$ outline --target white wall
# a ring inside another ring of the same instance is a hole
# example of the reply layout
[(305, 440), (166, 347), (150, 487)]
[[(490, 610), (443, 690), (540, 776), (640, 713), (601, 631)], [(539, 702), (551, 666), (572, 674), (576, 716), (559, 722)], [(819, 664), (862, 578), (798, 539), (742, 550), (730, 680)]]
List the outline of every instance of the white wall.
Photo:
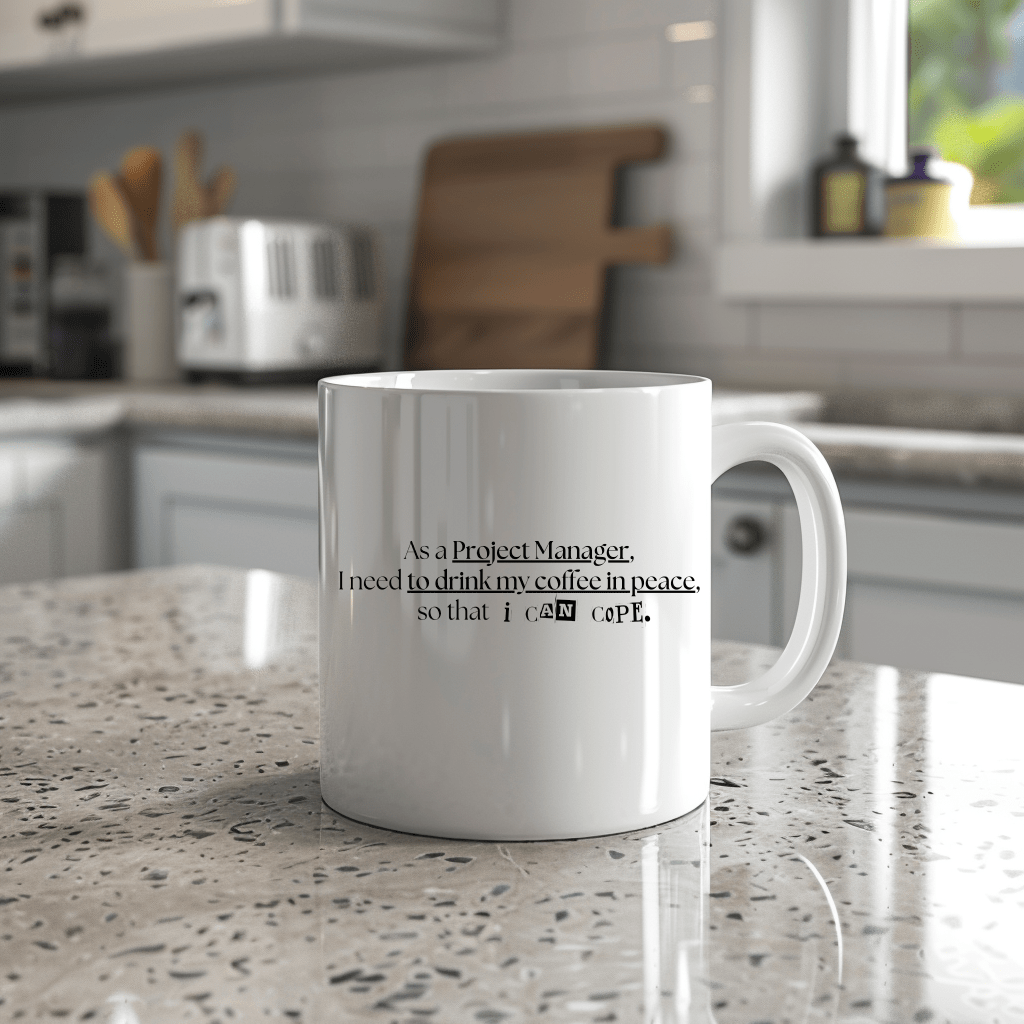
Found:
[(0, 107), (0, 186), (35, 184), (82, 187), (93, 170), (112, 166), (130, 144), (153, 143), (170, 159), (175, 138), (185, 128), (198, 127), (207, 134), (209, 166), (230, 161), (240, 173), (234, 213), (370, 221), (385, 229), (391, 285), (390, 340), (396, 354), (404, 310), (404, 290), (422, 155), (432, 140), (456, 134), (655, 120), (666, 124), (672, 137), (670, 156), (658, 165), (636, 167), (626, 175), (625, 223), (672, 222), (678, 253), (670, 266), (625, 268), (615, 272), (610, 361), (617, 365), (707, 372), (722, 383), (781, 386), (834, 384), (932, 386), (1024, 391), (1024, 307), (723, 306), (713, 295), (712, 254), (722, 213), (719, 207), (719, 39), (669, 44), (663, 30), (670, 22), (718, 17), (721, 0), (508, 0), (506, 45), (499, 54), (485, 58), (302, 79), (226, 84)]

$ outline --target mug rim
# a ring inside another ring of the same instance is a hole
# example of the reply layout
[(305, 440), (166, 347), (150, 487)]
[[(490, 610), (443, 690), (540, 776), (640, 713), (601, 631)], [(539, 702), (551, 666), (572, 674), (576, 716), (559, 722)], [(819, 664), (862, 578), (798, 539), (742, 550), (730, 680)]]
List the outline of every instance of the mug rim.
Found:
[[(545, 368), (501, 369), (395, 370), (336, 375), (320, 379), (318, 387), (351, 388), (384, 393), (440, 394), (559, 394), (647, 392), (710, 382), (709, 378), (693, 375), (651, 371), (599, 369), (557, 369)], [(551, 381), (547, 386), (495, 386), (491, 383), (473, 387), (472, 380), (497, 381), (504, 377), (510, 379), (533, 378), (538, 381)], [(596, 381), (593, 385), (577, 383), (568, 385), (567, 378)]]

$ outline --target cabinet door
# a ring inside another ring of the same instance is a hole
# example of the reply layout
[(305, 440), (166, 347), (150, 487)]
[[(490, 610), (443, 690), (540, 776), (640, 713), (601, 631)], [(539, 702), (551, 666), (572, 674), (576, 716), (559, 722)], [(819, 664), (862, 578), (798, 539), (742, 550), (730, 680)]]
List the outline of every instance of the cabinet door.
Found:
[(1024, 599), (984, 593), (968, 594), (947, 592), (904, 585), (854, 580), (849, 585), (845, 626), (845, 656), (860, 661), (889, 664), (901, 667), (1024, 683)]
[(282, 28), (286, 31), (340, 32), (357, 27), (363, 31), (374, 30), (381, 35), (398, 35), (406, 38), (437, 37), (440, 32), (475, 34), (486, 37), (494, 32), (498, 17), (496, 0), (325, 0), (283, 0), (281, 11)]
[(776, 522), (777, 512), (772, 502), (715, 496), (712, 501), (711, 583), (712, 587), (712, 634), (714, 638), (763, 644), (779, 643), (777, 564), (779, 535)]
[(101, 446), (81, 445), (69, 440), (10, 441), (0, 446), (0, 584), (103, 571), (120, 567), (112, 540), (120, 511), (113, 504), (119, 499), (111, 466), (111, 453)]
[(238, 454), (175, 450), (153, 446), (139, 448), (135, 453), (136, 560), (143, 567), (197, 562), (264, 569), (315, 578), (318, 573), (318, 515), (317, 468), (314, 459), (266, 458)]
[(0, 5), (0, 67), (9, 68), (39, 63), (63, 55), (65, 49), (57, 31), (46, 27), (43, 22), (46, 12), (56, 5), (47, 3), (43, 0), (1, 0)]
[[(0, 68), (26, 67), (42, 63), (161, 50), (181, 46), (227, 41), (273, 32), (276, 22), (273, 0), (251, 0), (241, 3), (219, 0), (76, 0), (71, 5), (60, 0), (0, 0)], [(80, 17), (68, 16), (69, 8), (80, 11)]]
[(31, 508), (0, 508), (0, 585), (54, 578), (61, 575), (58, 514), (54, 506)]
[(83, 56), (99, 57), (169, 49), (181, 46), (229, 41), (272, 32), (276, 24), (273, 0), (248, 0), (242, 3), (219, 0), (80, 0), (87, 9), (79, 49)]
[(940, 516), (859, 509), (848, 509), (849, 587), (840, 651), (843, 657), (910, 668), (1024, 682), (1024, 661), (1021, 638), (1024, 634), (1024, 526), (1010, 523)]

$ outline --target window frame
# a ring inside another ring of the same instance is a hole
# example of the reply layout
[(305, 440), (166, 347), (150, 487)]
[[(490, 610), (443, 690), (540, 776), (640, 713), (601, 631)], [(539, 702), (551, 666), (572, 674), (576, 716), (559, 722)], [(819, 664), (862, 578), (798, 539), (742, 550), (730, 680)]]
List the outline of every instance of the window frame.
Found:
[(720, 238), (715, 279), (719, 295), (727, 301), (932, 301), (1023, 302), (1024, 294), (1024, 204), (1001, 204), (996, 214), (989, 210), (962, 220), (963, 242), (903, 241), (872, 238), (835, 241), (810, 238), (808, 185), (812, 164), (832, 149), (834, 135), (847, 130), (859, 138), (864, 157), (895, 175), (906, 169), (908, 4), (885, 0), (721, 0), (719, 9), (721, 48), (721, 147)]
[(902, 174), (906, 165), (906, 116), (907, 58), (905, 41), (907, 28), (907, 7), (892, 0), (724, 0), (719, 10), (722, 23), (722, 155), (724, 174), (722, 217), (723, 236), (727, 240), (808, 236), (808, 181), (811, 165), (832, 149), (835, 135), (847, 130), (858, 138), (864, 158), (893, 174)]

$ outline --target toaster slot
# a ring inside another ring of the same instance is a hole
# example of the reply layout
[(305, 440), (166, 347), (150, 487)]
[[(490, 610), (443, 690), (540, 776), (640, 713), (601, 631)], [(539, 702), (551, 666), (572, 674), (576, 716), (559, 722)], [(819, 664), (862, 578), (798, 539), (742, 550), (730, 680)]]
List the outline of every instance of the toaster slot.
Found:
[(296, 292), (296, 276), (294, 247), (290, 238), (270, 236), (267, 241), (267, 280), (269, 296), (280, 299), (294, 298)]
[(375, 295), (375, 275), (374, 252), (373, 244), (370, 232), (356, 229), (349, 234), (353, 273), (353, 294), (356, 299), (365, 301), (373, 299)]
[(328, 236), (322, 236), (313, 239), (311, 246), (313, 273), (314, 296), (319, 299), (336, 299), (339, 295), (339, 288), (335, 248), (332, 238)]

